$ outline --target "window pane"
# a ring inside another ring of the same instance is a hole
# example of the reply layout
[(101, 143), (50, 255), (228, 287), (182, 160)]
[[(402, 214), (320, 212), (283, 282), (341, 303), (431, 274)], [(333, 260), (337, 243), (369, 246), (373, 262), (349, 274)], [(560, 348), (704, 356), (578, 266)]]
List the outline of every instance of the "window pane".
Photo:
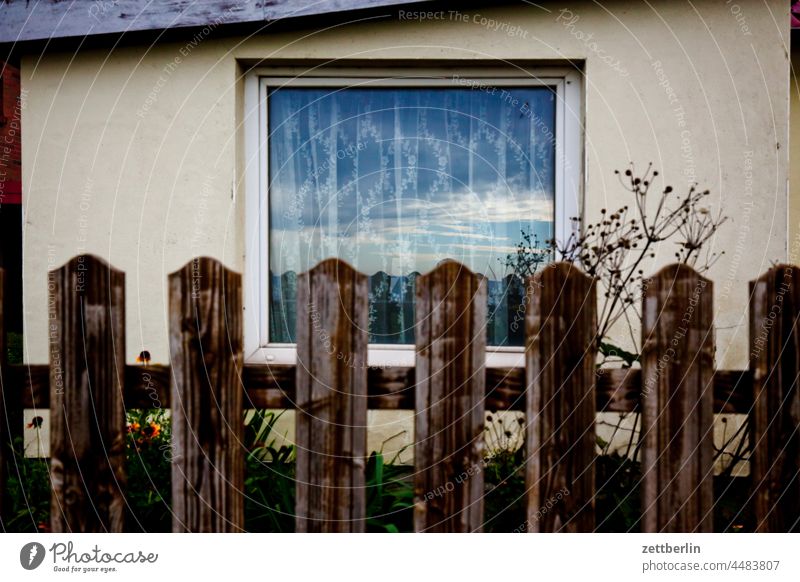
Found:
[(340, 257), (370, 277), (370, 342), (388, 344), (414, 344), (414, 296), (416, 276), (434, 268), (443, 259), (455, 259), (488, 278), (488, 340), (490, 345), (523, 345), (522, 283), (505, 261), (527, 233), (542, 242), (553, 237), (554, 217), (555, 100), (552, 89), (545, 87), (496, 88), (493, 93), (474, 89), (424, 88), (282, 88), (268, 94), (269, 194), (270, 342), (294, 342), (296, 315), (296, 275), (328, 257)]

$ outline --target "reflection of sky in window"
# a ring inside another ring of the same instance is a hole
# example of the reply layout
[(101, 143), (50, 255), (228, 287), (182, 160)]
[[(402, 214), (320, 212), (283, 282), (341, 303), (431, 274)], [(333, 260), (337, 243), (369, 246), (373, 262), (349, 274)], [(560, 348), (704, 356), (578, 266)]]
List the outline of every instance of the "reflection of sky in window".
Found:
[(541, 241), (553, 237), (554, 201), (554, 146), (555, 106), (552, 90), (543, 87), (497, 88), (493, 94), (467, 89), (427, 88), (334, 89), (290, 88), (275, 90), (269, 94), (269, 164), (270, 270), (275, 274), (304, 271), (326, 257), (341, 257), (366, 274), (381, 272), (396, 276), (428, 271), (444, 258), (452, 258), (496, 280), (508, 272), (501, 263), (520, 241), (520, 230), (536, 233)]

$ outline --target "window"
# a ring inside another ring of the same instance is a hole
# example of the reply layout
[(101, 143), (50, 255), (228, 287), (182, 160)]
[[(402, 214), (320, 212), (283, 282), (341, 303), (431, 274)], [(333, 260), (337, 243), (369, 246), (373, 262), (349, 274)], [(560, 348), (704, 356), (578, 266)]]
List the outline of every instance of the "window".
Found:
[(578, 189), (580, 158), (574, 150), (580, 139), (579, 93), (574, 75), (548, 77), (524, 76), (495, 78), (461, 75), (382, 78), (337, 76), (309, 77), (251, 76), (247, 89), (248, 183), (259, 186), (248, 190), (248, 269), (255, 277), (247, 282), (247, 309), (246, 346), (250, 361), (293, 362), (296, 315), (296, 276), (326, 258), (338, 256), (369, 276), (370, 363), (384, 363), (389, 356), (396, 365), (413, 362), (415, 279), (445, 259), (455, 259), (488, 278), (487, 341), (498, 365), (521, 365), (523, 282), (505, 263), (526, 234), (542, 242), (568, 233), (572, 227), (568, 218), (578, 214)]

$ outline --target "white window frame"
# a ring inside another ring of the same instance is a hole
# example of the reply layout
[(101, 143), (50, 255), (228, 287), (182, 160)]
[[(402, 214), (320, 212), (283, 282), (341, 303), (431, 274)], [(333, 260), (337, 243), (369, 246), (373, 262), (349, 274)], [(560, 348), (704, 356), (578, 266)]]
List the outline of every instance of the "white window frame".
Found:
[[(296, 364), (296, 344), (267, 342), (269, 328), (268, 175), (267, 91), (271, 88), (288, 86), (319, 87), (373, 86), (418, 87), (428, 86), (465, 88), (472, 82), (488, 87), (554, 86), (556, 91), (555, 236), (563, 242), (579, 227), (569, 218), (582, 215), (584, 169), (583, 126), (583, 104), (580, 74), (575, 69), (555, 67), (517, 68), (499, 67), (428, 68), (343, 68), (259, 67), (246, 73), (244, 84), (245, 223), (244, 334), (245, 362), (255, 364)], [(413, 345), (369, 344), (368, 365), (373, 366), (414, 366), (415, 352)], [(487, 347), (486, 365), (490, 367), (524, 367), (524, 347)]]

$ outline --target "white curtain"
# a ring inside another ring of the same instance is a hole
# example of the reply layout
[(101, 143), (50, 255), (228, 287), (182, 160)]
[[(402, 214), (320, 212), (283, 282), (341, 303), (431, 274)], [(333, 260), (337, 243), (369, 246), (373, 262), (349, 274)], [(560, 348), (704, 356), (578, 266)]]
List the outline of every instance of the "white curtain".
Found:
[(494, 345), (522, 345), (522, 325), (511, 326), (523, 295), (521, 285), (504, 263), (526, 231), (543, 241), (552, 238), (554, 213), (555, 101), (553, 92), (547, 87), (496, 88), (492, 90), (427, 87), (423, 88), (283, 88), (269, 93), (269, 263), (271, 275), (270, 342), (294, 342), (296, 275), (328, 257), (341, 257), (370, 277), (370, 341), (377, 343), (414, 343), (414, 279), (444, 259), (454, 259), (489, 278), (489, 344)]

